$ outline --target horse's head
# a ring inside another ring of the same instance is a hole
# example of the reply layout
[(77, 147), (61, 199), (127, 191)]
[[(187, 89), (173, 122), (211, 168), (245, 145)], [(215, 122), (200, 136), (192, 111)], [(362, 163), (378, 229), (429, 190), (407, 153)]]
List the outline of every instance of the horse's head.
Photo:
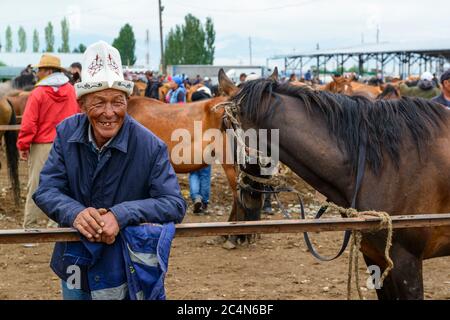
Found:
[(390, 84), (386, 84), (384, 85), (380, 85), (380, 89), (383, 91), (377, 96), (377, 99), (381, 99), (388, 100), (397, 99), (401, 98), (401, 94), (399, 88), (394, 85)]
[(353, 94), (353, 90), (351, 82), (352, 82), (352, 79), (345, 78), (344, 76), (334, 76), (333, 74), (332, 78), (333, 80), (330, 84), (330, 91), (334, 93), (344, 94), (348, 95), (352, 95)]
[[(229, 101), (222, 104), (225, 109), (223, 121), (224, 127), (227, 131), (228, 137), (233, 139), (235, 159), (239, 173), (238, 181), (239, 205), (245, 210), (245, 220), (260, 220), (260, 212), (264, 201), (263, 194), (269, 190), (267, 183), (272, 176), (274, 164), (270, 156), (269, 157), (271, 142), (271, 137), (265, 136), (255, 130), (252, 122), (240, 116), (239, 103), (232, 102), (240, 90), (227, 76), (223, 70), (219, 71), (219, 86), (222, 93), (227, 97)], [(278, 82), (278, 70), (276, 67), (270, 78), (274, 82)], [(267, 150), (265, 154), (261, 149)]]

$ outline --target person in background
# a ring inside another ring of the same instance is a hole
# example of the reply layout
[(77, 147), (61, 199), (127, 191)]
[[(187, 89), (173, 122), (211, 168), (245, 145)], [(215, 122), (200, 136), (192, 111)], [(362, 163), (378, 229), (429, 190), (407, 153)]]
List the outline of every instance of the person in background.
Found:
[(212, 84), (211, 79), (209, 77), (205, 76), (203, 80), (203, 82), (204, 86), (205, 86), (211, 90)]
[(196, 77), (192, 84), (192, 85), (196, 85), (202, 82), (202, 80), (200, 76), (201, 75), (196, 75)]
[[(197, 215), (203, 215), (208, 214), (208, 209), (207, 211), (210, 196), (211, 180), (211, 165), (208, 166), (199, 170), (190, 173), (189, 176), (190, 196), (193, 203), (193, 213)], [(192, 95), (192, 101), (194, 102), (212, 98), (211, 90), (207, 86), (203, 86), (199, 88)]]
[(305, 81), (310, 81), (308, 82), (312, 81), (312, 75), (311, 70), (307, 70), (307, 72), (305, 74)]
[(246, 80), (247, 76), (245, 73), (241, 73), (239, 77), (239, 86), (243, 84)]
[(436, 87), (439, 88), (440, 88), (440, 85), (439, 80), (436, 75), (436, 73), (433, 73), (433, 78), (432, 80)]
[[(75, 114), (80, 112), (74, 88), (69, 82), (69, 78), (64, 75), (65, 69), (61, 68), (61, 63), (58, 57), (48, 54), (43, 54), (37, 67), (38, 69), (37, 76), (39, 80), (35, 88), (29, 96), (23, 116), (17, 142), (17, 147), (20, 154), (20, 159), (29, 163), (29, 170), (28, 191), (25, 206), (23, 228), (28, 229), (38, 226), (39, 220), (46, 217), (33, 201), (32, 196), (38, 186), (40, 173), (47, 159), (56, 135), (56, 125), (65, 119)], [(49, 220), (48, 225), (50, 227), (55, 225)]]
[(186, 103), (186, 90), (184, 86), (182, 77), (178, 76), (174, 76), (173, 78), (172, 76), (172, 81), (170, 83), (170, 88), (171, 88), (168, 94), (169, 100), (168, 98), (170, 104), (182, 103)]
[(152, 98), (152, 88), (154, 84), (153, 72), (149, 71), (146, 71), (145, 74), (146, 79), (147, 83), (145, 91), (145, 97)]
[(81, 77), (82, 67), (81, 63), (77, 62), (75, 62), (71, 64), (70, 69), (71, 78), (71, 83), (74, 84), (80, 82), (81, 82)]
[(440, 94), (440, 89), (436, 87), (433, 81), (433, 75), (429, 72), (424, 72), (421, 76), (419, 82), (418, 80), (417, 86), (409, 87), (405, 84), (400, 84), (399, 87), (401, 95), (403, 96), (422, 97), (420, 98), (430, 99), (435, 97)]
[(288, 82), (297, 82), (297, 80), (298, 82), (297, 77), (295, 73), (292, 73), (289, 78)]
[(433, 98), (432, 101), (439, 103), (449, 108), (450, 108), (450, 69), (449, 69), (443, 73), (440, 78), (441, 86), (441, 90), (442, 88), (441, 94)]

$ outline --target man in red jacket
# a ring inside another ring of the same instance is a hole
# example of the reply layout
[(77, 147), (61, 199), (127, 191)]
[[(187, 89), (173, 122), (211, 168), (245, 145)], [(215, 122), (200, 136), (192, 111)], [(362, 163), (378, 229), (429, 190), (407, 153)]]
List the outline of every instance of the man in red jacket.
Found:
[(19, 151), (21, 160), (29, 160), (29, 173), (28, 190), (26, 202), (23, 227), (27, 229), (37, 226), (39, 219), (46, 217), (33, 201), (32, 196), (39, 184), (39, 175), (46, 161), (56, 134), (56, 126), (63, 120), (68, 117), (80, 112), (79, 106), (76, 97), (75, 91), (68, 78), (64, 75), (59, 58), (45, 53), (41, 58), (38, 68), (37, 76), (39, 80), (29, 97), (26, 106), (23, 116), (17, 144)]

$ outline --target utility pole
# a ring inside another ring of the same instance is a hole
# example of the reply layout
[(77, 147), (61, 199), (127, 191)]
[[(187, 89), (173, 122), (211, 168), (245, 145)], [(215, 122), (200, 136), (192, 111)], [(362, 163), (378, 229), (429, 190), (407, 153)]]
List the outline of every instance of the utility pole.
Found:
[(162, 72), (164, 75), (166, 71), (164, 57), (163, 35), (162, 13), (164, 9), (164, 8), (161, 4), (161, 0), (158, 0), (159, 8), (159, 18), (160, 38), (160, 51), (161, 55), (160, 66)]
[(249, 39), (249, 49), (250, 61), (250, 65), (252, 65), (252, 41), (250, 36)]
[(379, 43), (380, 31), (379, 25), (377, 25), (376, 40), (377, 45)]
[(150, 34), (148, 28), (146, 31), (146, 50), (147, 48), (146, 57), (146, 63), (148, 69), (150, 66)]

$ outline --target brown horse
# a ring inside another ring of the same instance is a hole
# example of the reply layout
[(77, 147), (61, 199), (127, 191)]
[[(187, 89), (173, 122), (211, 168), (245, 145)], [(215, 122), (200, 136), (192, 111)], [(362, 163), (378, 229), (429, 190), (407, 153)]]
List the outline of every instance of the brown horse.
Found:
[(321, 89), (329, 92), (350, 95), (360, 95), (365, 96), (372, 99), (376, 99), (376, 97), (383, 91), (377, 86), (373, 86), (360, 83), (352, 80), (352, 79), (341, 76), (332, 76), (333, 81), (321, 87)]
[[(190, 134), (192, 147), (198, 145), (202, 148), (191, 148), (191, 160), (197, 157), (201, 159), (204, 151), (212, 142), (207, 141), (203, 141), (202, 136), (195, 136), (194, 121), (201, 121), (202, 125), (201, 131), (202, 135), (207, 129), (221, 129), (223, 112), (216, 112), (212, 110), (213, 107), (227, 98), (221, 97), (192, 103), (182, 104), (166, 104), (154, 99), (135, 97), (129, 99), (128, 108), (128, 113), (139, 122), (160, 138), (168, 145), (169, 153), (171, 156), (174, 147), (178, 145), (179, 141), (173, 141), (172, 137), (172, 133), (176, 130), (181, 128), (187, 130)], [(222, 165), (234, 198), (232, 210), (228, 221), (243, 220), (245, 213), (237, 207), (237, 190), (236, 172), (233, 164), (228, 164), (224, 160)], [(203, 168), (208, 165), (202, 161), (201, 163), (175, 163), (172, 161), (173, 167), (177, 173), (189, 173)], [(225, 160), (231, 150), (227, 150), (225, 143), (221, 150), (214, 150), (217, 159), (221, 159)], [(223, 132), (223, 137), (225, 140), (225, 135)]]
[(187, 88), (186, 99), (187, 102), (192, 102), (192, 96), (197, 90), (203, 86), (205, 85), (201, 83), (198, 83), (198, 84), (190, 86), (188, 90)]
[(146, 83), (141, 80), (136, 80), (138, 81), (133, 81), (134, 83), (134, 88), (133, 95), (136, 96), (145, 96), (145, 92), (147, 85), (147, 83)]
[(23, 116), (23, 115), (28, 98), (31, 92), (27, 91), (18, 91), (18, 90), (8, 94), (1, 99), (0, 100), (0, 105), (3, 104), (8, 105), (8, 104), (12, 106), (15, 112), (16, 117), (20, 117)]
[[(6, 154), (7, 158), (8, 172), (11, 184), (14, 200), (17, 207), (20, 203), (20, 185), (18, 173), (18, 153), (16, 145), (17, 139), (17, 131), (0, 131), (0, 142), (4, 135), (5, 140)], [(8, 102), (8, 101), (2, 98), (0, 101), (0, 125), (12, 125), (16, 124), (16, 118), (14, 110), (12, 106)], [(0, 166), (1, 169), (1, 163)]]
[(387, 84), (385, 85), (381, 85), (381, 87), (383, 91), (378, 95), (376, 99), (378, 100), (379, 99), (390, 100), (397, 99), (401, 98), (401, 94), (399, 89), (393, 85), (391, 84)]
[[(231, 101), (237, 104), (238, 112), (243, 128), (268, 129), (279, 129), (279, 160), (286, 165), (332, 202), (344, 207), (350, 207), (355, 189), (356, 173), (360, 163), (360, 152), (365, 149), (365, 163), (361, 186), (357, 195), (355, 208), (360, 211), (377, 210), (387, 212), (392, 215), (438, 213), (450, 212), (450, 110), (436, 103), (421, 99), (404, 97), (396, 100), (381, 100), (373, 101), (365, 98), (334, 94), (286, 84), (281, 85), (271, 79), (263, 79), (246, 83), (239, 91), (221, 70), (218, 76), (222, 90), (231, 97)], [(390, 251), (394, 266), (377, 294), (380, 299), (424, 299), (422, 260), (450, 255), (450, 226), (440, 227), (401, 229), (395, 230)], [(372, 233), (364, 233), (361, 250), (368, 266), (376, 265), (383, 271), (387, 265), (384, 256), (386, 241), (386, 230)], [(256, 202), (260, 204), (260, 197), (256, 197)]]

